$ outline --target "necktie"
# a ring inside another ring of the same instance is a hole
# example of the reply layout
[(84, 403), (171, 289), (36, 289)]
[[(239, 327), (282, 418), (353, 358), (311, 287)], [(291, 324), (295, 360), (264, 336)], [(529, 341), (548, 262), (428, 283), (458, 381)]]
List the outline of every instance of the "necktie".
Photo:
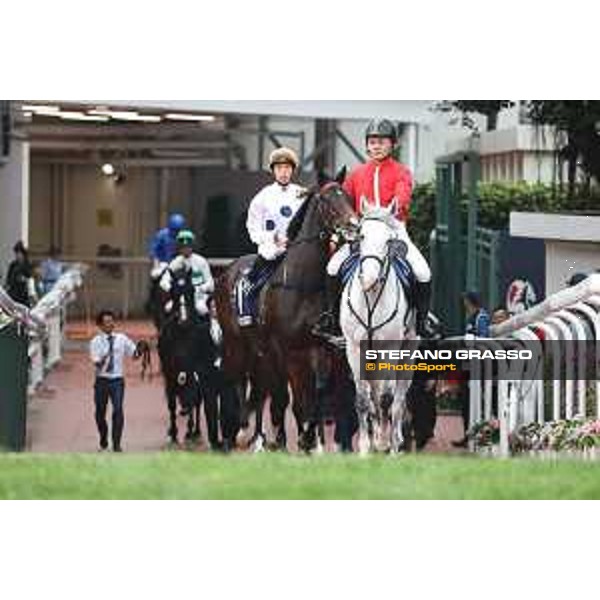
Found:
[(107, 369), (107, 374), (112, 374), (114, 370), (114, 337), (111, 333), (108, 337), (109, 349), (109, 355)]

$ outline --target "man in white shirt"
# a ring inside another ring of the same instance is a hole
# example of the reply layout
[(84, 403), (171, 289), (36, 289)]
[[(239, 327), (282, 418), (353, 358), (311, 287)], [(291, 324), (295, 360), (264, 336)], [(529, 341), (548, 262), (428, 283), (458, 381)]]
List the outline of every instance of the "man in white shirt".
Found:
[(295, 152), (288, 148), (279, 148), (270, 153), (269, 166), (275, 181), (261, 190), (252, 200), (249, 207), (246, 225), (251, 241), (258, 246), (258, 257), (250, 271), (246, 273), (237, 288), (237, 301), (240, 327), (253, 324), (254, 304), (259, 292), (277, 266), (280, 258), (285, 254), (287, 247), (287, 229), (294, 216), (304, 201), (304, 191), (302, 187), (292, 182), (292, 178), (300, 163)]
[(101, 332), (93, 338), (90, 344), (90, 356), (95, 368), (96, 375), (94, 388), (95, 410), (95, 418), (100, 440), (100, 451), (108, 449), (108, 426), (106, 420), (106, 413), (109, 398), (112, 404), (112, 443), (114, 452), (122, 452), (121, 441), (124, 425), (123, 401), (125, 388), (123, 363), (126, 356), (138, 359), (141, 355), (139, 348), (129, 337), (122, 333), (115, 333), (115, 323), (114, 314), (110, 311), (106, 310), (99, 313), (96, 322)]

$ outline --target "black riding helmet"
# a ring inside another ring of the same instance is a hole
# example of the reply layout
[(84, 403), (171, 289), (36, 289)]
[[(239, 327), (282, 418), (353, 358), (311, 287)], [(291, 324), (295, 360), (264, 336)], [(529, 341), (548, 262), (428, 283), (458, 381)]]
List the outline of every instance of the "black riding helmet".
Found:
[(397, 131), (395, 126), (389, 119), (374, 119), (369, 122), (365, 134), (365, 141), (368, 141), (368, 138), (373, 137), (378, 137), (389, 138), (395, 144), (397, 140)]

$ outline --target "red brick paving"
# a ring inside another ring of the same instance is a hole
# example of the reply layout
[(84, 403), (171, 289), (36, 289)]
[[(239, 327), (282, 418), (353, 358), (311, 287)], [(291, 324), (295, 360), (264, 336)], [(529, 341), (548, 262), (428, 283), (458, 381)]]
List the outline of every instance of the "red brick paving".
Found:
[[(46, 390), (38, 392), (30, 401), (28, 416), (28, 448), (35, 452), (97, 452), (97, 436), (93, 413), (93, 370), (87, 354), (87, 342), (95, 333), (95, 328), (84, 323), (75, 323), (68, 326), (67, 331), (68, 343), (61, 363), (46, 379)], [(140, 364), (132, 361), (127, 365), (126, 376), (124, 449), (129, 452), (149, 452), (166, 448), (167, 411), (157, 357), (154, 352), (153, 357), (153, 381), (142, 381), (140, 375)], [(428, 451), (437, 452), (452, 451), (449, 441), (462, 436), (461, 418), (454, 416), (442, 416), (438, 418), (436, 437), (428, 447)], [(154, 330), (150, 322), (130, 322), (122, 323), (122, 330), (136, 340), (143, 337), (155, 340)], [(288, 411), (288, 430), (290, 434), (290, 447), (293, 451), (296, 446), (293, 433), (295, 429), (290, 411)], [(327, 438), (330, 447), (332, 432), (328, 427)], [(184, 431), (182, 419), (179, 431)], [(266, 425), (270, 419), (265, 418)]]

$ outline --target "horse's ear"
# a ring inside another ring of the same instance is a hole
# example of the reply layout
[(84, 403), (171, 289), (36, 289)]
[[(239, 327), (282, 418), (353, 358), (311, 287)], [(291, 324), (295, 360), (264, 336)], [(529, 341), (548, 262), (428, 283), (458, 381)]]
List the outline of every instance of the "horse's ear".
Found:
[(387, 209), (388, 213), (392, 216), (395, 216), (397, 212), (398, 208), (398, 198), (394, 197), (391, 202), (388, 206)]
[(344, 165), (338, 172), (335, 177), (335, 181), (340, 185), (342, 185), (346, 179), (347, 169), (346, 165)]
[(365, 196), (361, 196), (360, 201), (360, 213), (363, 215), (370, 211), (370, 205), (366, 197)]
[(323, 170), (319, 170), (317, 174), (317, 182), (319, 187), (322, 187), (331, 181), (331, 177), (324, 171)]

